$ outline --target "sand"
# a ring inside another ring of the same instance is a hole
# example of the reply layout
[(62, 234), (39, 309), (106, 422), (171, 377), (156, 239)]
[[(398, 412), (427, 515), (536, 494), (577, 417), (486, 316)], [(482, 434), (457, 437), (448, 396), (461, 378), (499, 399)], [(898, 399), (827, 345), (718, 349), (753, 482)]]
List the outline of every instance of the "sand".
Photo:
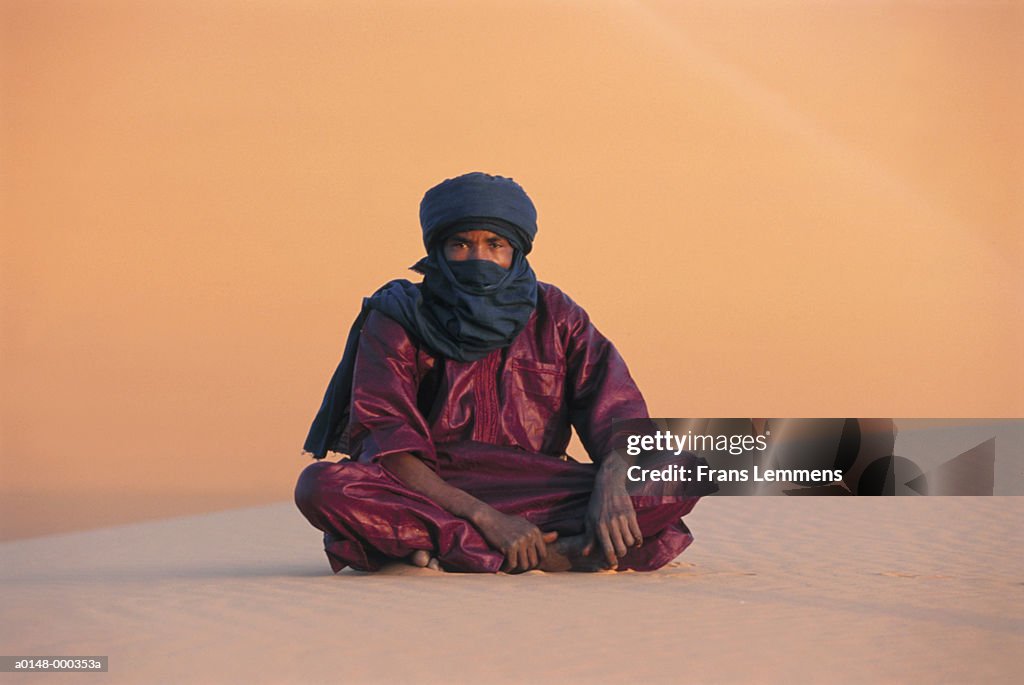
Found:
[(6, 675), (4, 682), (254, 682), (261, 683), (750, 682), (1009, 682), (1015, 678), (1024, 641), (1024, 533), (1024, 498), (927, 498), (710, 498), (688, 518), (698, 542), (668, 567), (656, 573), (458, 575), (401, 567), (377, 574), (330, 573), (316, 533), (288, 503), (8, 542), (0, 545), (4, 606), (0, 640), (5, 654), (109, 655), (108, 674)]

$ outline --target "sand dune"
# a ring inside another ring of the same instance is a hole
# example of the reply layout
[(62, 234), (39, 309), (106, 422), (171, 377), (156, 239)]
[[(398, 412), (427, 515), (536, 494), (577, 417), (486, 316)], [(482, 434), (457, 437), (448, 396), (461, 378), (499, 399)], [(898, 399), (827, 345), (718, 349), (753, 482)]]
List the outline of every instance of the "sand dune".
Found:
[[(106, 654), (111, 660), (104, 682), (426, 683), (725, 682), (1010, 682), (1015, 680), (1019, 651), (1024, 645), (1024, 577), (1023, 498), (714, 498), (704, 501), (688, 520), (699, 538), (691, 550), (661, 572), (503, 576), (450, 575), (403, 567), (379, 574), (330, 574), (317, 537), (289, 503), (5, 543), (0, 548), (5, 607), (0, 639), (7, 654)], [(18, 682), (55, 682), (53, 674), (18, 677)], [(96, 676), (62, 674), (59, 682), (83, 682)]]

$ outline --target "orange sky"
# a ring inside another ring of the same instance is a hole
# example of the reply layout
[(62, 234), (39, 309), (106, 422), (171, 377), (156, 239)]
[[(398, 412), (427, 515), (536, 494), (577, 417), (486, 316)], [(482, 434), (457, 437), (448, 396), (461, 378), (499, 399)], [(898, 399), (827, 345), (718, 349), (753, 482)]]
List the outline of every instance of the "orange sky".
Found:
[(361, 298), (421, 256), (416, 208), (426, 187), (470, 169), (514, 176), (538, 205), (540, 232), (531, 260), (540, 278), (566, 289), (619, 346), (657, 416), (1024, 416), (1024, 249), (1023, 234), (1024, 9), (1011, 2), (391, 2), (69, 2), (10, 0), (0, 5), (0, 177), (3, 193), (0, 490), (25, 496), (79, 493), (238, 498), (285, 499), (304, 460), (298, 451)]

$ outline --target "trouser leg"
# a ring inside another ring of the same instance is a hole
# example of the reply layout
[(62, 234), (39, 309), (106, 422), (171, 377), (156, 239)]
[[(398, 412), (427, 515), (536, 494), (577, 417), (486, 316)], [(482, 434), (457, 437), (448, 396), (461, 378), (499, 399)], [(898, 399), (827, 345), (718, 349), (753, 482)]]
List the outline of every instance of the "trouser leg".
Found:
[(325, 550), (333, 570), (337, 572), (346, 566), (369, 571), (379, 569), (383, 563), (407, 557), (417, 550), (428, 550), (450, 570), (488, 572), (499, 571), (504, 556), (489, 546), (477, 529), (467, 521), (452, 515), (427, 498), (409, 489), (380, 466), (344, 460), (338, 463), (318, 462), (310, 465), (301, 473), (295, 492), (296, 505), (313, 526), (324, 532)]
[[(544, 531), (556, 530), (562, 537), (584, 533), (585, 519), (597, 471), (596, 465), (556, 459), (519, 450), (476, 443), (461, 443), (438, 447), (440, 473), (446, 481), (507, 514), (522, 516)], [(680, 519), (692, 510), (699, 498), (680, 495), (678, 483), (652, 483), (646, 484), (631, 497), (644, 542), (640, 548), (631, 548), (619, 561), (618, 569), (654, 570), (673, 560), (693, 542), (693, 536)]]
[[(348, 565), (360, 570), (376, 570), (386, 561), (404, 558), (419, 549), (430, 550), (448, 570), (491, 572), (499, 571), (504, 557), (491, 547), (472, 524), (447, 512), (429, 499), (407, 488), (379, 465), (344, 460), (338, 463), (320, 462), (311, 465), (301, 474), (296, 490), (296, 504), (311, 523), (324, 532), (326, 553), (335, 572)], [(441, 478), (504, 513), (524, 517), (543, 531), (556, 531), (564, 537), (584, 533), (584, 521), (597, 470), (596, 466), (480, 443), (461, 443), (438, 446), (438, 467)], [(631, 548), (619, 563), (619, 569), (654, 570), (677, 557), (694, 539), (680, 518), (690, 511), (698, 499), (647, 489), (638, 492), (632, 499), (644, 541), (642, 548)]]

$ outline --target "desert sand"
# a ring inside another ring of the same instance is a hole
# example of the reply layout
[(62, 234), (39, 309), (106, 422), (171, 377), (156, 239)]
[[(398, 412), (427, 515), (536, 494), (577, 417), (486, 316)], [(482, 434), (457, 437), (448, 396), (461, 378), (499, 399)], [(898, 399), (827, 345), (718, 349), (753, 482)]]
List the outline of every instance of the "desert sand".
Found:
[(852, 682), (1015, 682), (1024, 641), (1024, 532), (1024, 498), (709, 498), (688, 519), (698, 541), (671, 565), (655, 573), (455, 575), (401, 566), (378, 574), (330, 573), (316, 533), (288, 503), (9, 542), (0, 545), (0, 578), (5, 592), (0, 641), (7, 653), (109, 655), (108, 674), (7, 675), (5, 682), (507, 683)]

